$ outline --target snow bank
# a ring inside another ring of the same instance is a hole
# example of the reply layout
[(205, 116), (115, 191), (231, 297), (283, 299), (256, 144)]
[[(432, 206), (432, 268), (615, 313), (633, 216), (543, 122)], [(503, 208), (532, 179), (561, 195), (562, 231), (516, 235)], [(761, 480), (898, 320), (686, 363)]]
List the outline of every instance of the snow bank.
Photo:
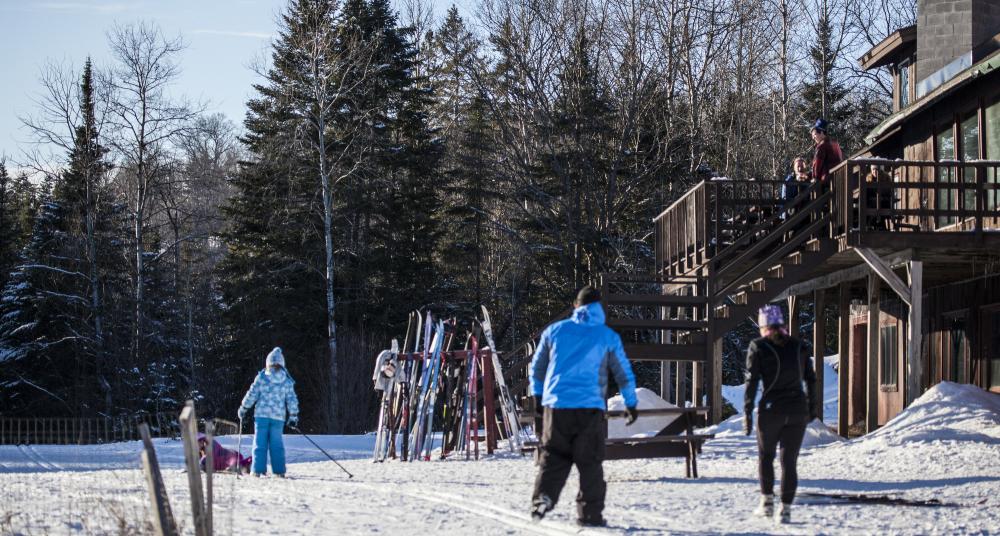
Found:
[[(823, 415), (825, 423), (835, 426), (838, 418), (838, 407), (839, 389), (837, 365), (839, 357), (835, 354), (824, 357)], [(745, 385), (722, 385), (722, 395), (725, 400), (732, 404), (738, 413), (742, 413), (744, 405)], [(755, 405), (759, 400), (762, 392), (759, 388)]]
[[(630, 426), (625, 426), (625, 417), (608, 418), (608, 437), (613, 438), (636, 437), (645, 437), (654, 436), (679, 417), (664, 414), (663, 416), (641, 416)], [(652, 409), (675, 408), (676, 406), (664, 400), (654, 392), (645, 388), (636, 388), (638, 404), (638, 409)], [(609, 399), (607, 408), (611, 411), (625, 411), (625, 405), (623, 397), (619, 394)]]
[[(803, 444), (804, 448), (829, 444), (843, 440), (830, 427), (835, 427), (838, 419), (838, 404), (839, 390), (837, 367), (839, 356), (835, 354), (824, 357), (823, 413), (825, 422), (813, 421), (807, 429)], [(734, 386), (722, 385), (722, 397), (735, 407), (737, 414), (719, 424), (702, 429), (698, 432), (713, 434), (720, 438), (742, 436), (744, 418), (743, 414), (745, 385), (738, 385)], [(759, 400), (762, 393), (758, 390), (755, 406)], [(755, 436), (755, 431), (751, 436)]]
[(812, 447), (845, 441), (845, 439), (836, 434), (828, 425), (818, 420), (813, 420), (807, 427), (803, 442), (803, 447)]
[[(803, 441), (803, 447), (814, 447), (844, 441), (844, 439), (837, 435), (829, 426), (818, 420), (814, 420), (807, 427)], [(737, 414), (717, 425), (698, 430), (698, 433), (715, 434), (716, 438), (729, 438), (740, 437), (744, 435), (743, 428), (744, 414)], [(750, 437), (756, 438), (755, 428)]]
[(1000, 444), (1000, 395), (990, 393), (974, 385), (941, 382), (930, 389), (884, 426), (863, 438), (864, 441), (880, 441), (892, 445), (917, 442), (955, 441), (968, 441)]

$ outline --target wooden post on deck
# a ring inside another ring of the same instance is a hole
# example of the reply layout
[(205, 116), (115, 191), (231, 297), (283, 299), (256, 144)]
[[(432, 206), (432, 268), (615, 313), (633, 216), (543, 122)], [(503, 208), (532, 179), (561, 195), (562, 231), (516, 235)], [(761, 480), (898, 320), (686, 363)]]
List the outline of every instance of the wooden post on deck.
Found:
[(786, 321), (788, 332), (791, 337), (799, 338), (798, 298), (799, 297), (794, 294), (787, 297), (788, 311), (788, 317)]
[(873, 270), (868, 277), (868, 340), (866, 356), (867, 365), (866, 392), (866, 433), (872, 433), (878, 426), (879, 337), (880, 333), (879, 325), (880, 317), (880, 299), (881, 279)]
[(847, 438), (850, 424), (849, 408), (850, 362), (850, 282), (844, 282), (839, 286), (838, 307), (838, 368), (838, 435)]
[(907, 326), (906, 366), (907, 376), (905, 390), (905, 405), (910, 405), (920, 394), (922, 383), (922, 289), (923, 270), (922, 261), (911, 260), (907, 267), (910, 290), (910, 301)]
[(824, 382), (826, 325), (824, 312), (825, 304), (825, 289), (819, 289), (814, 291), (814, 308), (813, 341), (814, 365), (816, 376), (816, 385), (817, 395), (815, 411), (820, 421), (824, 421)]

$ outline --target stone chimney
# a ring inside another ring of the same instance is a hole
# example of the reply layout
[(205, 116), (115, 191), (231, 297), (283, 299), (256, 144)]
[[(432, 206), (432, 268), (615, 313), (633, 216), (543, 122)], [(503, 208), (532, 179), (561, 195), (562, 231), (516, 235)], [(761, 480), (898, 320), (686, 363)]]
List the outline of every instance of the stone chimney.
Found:
[[(1000, 0), (919, 0), (917, 23), (917, 68), (916, 79), (920, 85), (925, 79), (934, 88), (998, 47), (996, 43), (991, 44), (990, 40), (1000, 32)], [(936, 80), (927, 80), (932, 75)]]

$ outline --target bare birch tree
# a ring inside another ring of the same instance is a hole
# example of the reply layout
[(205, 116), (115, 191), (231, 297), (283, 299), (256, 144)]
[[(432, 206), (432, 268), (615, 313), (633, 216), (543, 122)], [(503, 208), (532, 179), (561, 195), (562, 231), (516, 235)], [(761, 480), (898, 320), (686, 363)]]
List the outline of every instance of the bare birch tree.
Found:
[(373, 71), (374, 47), (369, 41), (334, 24), (333, 10), (316, 9), (310, 13), (302, 28), (290, 35), (290, 44), (298, 56), (300, 67), (297, 73), (298, 79), (286, 85), (287, 91), (282, 97), (297, 121), (295, 139), (314, 154), (317, 185), (321, 193), (324, 251), (324, 272), (326, 303), (327, 346), (329, 363), (328, 426), (333, 430), (336, 413), (336, 394), (339, 390), (335, 285), (335, 269), (333, 196), (336, 185), (354, 174), (363, 163), (365, 154), (371, 150), (362, 134), (372, 110), (364, 109), (365, 99), (359, 93), (365, 86)]
[(110, 83), (113, 89), (110, 105), (110, 117), (114, 132), (112, 145), (121, 164), (120, 175), (126, 184), (132, 221), (135, 256), (134, 291), (135, 306), (132, 350), (134, 358), (139, 354), (144, 334), (145, 241), (146, 226), (158, 181), (163, 180), (166, 175), (164, 152), (173, 138), (187, 130), (197, 111), (187, 104), (171, 98), (167, 91), (180, 73), (175, 58), (184, 47), (181, 38), (166, 38), (160, 28), (152, 23), (141, 22), (114, 28), (107, 35), (115, 62)]

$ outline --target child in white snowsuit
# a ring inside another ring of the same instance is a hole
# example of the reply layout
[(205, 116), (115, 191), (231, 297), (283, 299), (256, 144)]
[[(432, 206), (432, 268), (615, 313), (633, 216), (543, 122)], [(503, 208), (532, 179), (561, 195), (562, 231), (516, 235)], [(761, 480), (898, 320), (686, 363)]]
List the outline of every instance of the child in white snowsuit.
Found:
[(280, 347), (275, 347), (267, 356), (265, 369), (259, 372), (250, 388), (243, 399), (237, 415), (241, 422), (250, 408), (256, 405), (254, 417), (255, 431), (253, 458), (253, 472), (256, 477), (266, 473), (268, 455), (270, 454), (272, 471), (276, 476), (283, 477), (286, 471), (282, 431), (286, 422), (293, 427), (297, 426), (299, 409), (297, 397), (294, 390), (294, 381), (285, 369), (285, 361)]

